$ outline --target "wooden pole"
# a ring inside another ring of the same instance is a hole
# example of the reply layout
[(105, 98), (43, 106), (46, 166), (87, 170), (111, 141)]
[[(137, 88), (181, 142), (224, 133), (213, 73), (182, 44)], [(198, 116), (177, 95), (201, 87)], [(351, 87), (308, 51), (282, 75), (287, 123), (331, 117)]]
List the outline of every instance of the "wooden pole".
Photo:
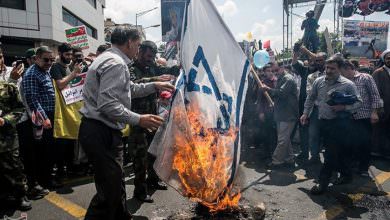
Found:
[[(251, 64), (250, 67), (250, 72), (251, 72), (259, 87), (261, 88), (263, 87), (263, 83), (261, 81), (259, 77), (253, 68)], [(266, 98), (268, 102), (270, 107), (274, 107), (274, 103), (272, 99), (267, 91), (263, 91), (264, 95)]]

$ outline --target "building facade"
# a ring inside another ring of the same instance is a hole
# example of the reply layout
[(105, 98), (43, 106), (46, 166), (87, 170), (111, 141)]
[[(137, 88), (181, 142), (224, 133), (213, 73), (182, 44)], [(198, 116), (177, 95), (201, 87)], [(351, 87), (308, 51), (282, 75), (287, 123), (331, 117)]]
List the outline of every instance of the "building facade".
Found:
[(28, 48), (37, 47), (43, 45), (47, 45), (55, 50), (56, 46), (62, 42), (66, 42), (65, 29), (82, 25), (86, 26), (90, 48), (84, 51), (86, 55), (90, 52), (95, 52), (98, 46), (105, 43), (104, 26), (104, 16), (105, 0), (0, 0), (0, 41), (5, 52), (7, 65), (17, 57), (21, 57)]

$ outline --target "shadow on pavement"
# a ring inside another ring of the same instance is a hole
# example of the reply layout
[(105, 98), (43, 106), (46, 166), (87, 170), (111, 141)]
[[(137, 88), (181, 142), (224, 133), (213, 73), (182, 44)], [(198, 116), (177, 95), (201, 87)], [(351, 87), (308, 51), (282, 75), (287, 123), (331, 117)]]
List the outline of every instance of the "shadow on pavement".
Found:
[(269, 180), (263, 181), (262, 184), (265, 185), (283, 186), (287, 186), (293, 184), (303, 182), (308, 180), (306, 179), (298, 179), (296, 175), (292, 172), (291, 172), (272, 171), (271, 171), (269, 175)]
[[(332, 191), (331, 190), (323, 195), (312, 195), (309, 189), (301, 188), (297, 188), (301, 191), (305, 193), (309, 196), (312, 201), (322, 206), (325, 211), (322, 217), (324, 217), (329, 220), (335, 220), (333, 219), (342, 220), (346, 220), (349, 218), (362, 218), (362, 214), (366, 213), (370, 210), (364, 207), (356, 206), (353, 199), (346, 194)], [(333, 199), (329, 197), (334, 197)]]

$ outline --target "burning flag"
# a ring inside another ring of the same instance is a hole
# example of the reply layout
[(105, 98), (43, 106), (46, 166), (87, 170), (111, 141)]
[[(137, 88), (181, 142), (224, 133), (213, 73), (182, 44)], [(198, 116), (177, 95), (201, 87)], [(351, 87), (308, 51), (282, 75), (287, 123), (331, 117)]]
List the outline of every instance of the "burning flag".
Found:
[(242, 113), (247, 86), (247, 76), (249, 72), (249, 62), (220, 16), (216, 8), (210, 0), (192, 1), (187, 5), (186, 17), (181, 45), (181, 60), (183, 71), (176, 85), (177, 89), (172, 99), (172, 107), (166, 122), (158, 131), (148, 151), (157, 157), (154, 167), (159, 177), (183, 195), (208, 207), (212, 211), (216, 211), (237, 206), (240, 196), (239, 190), (234, 185), (240, 154), (240, 127)]

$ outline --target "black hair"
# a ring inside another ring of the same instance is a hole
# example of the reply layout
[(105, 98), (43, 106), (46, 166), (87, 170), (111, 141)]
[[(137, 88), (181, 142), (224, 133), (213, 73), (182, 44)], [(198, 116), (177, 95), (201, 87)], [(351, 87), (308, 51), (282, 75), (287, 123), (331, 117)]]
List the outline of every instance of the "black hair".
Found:
[(67, 52), (72, 51), (72, 47), (69, 43), (65, 43), (65, 42), (61, 44), (58, 46), (58, 51), (59, 53), (63, 53)]
[(36, 56), (40, 56), (45, 53), (52, 53), (52, 49), (51, 51), (50, 48), (47, 46), (41, 46), (37, 48), (36, 52)]
[(360, 65), (358, 60), (350, 60), (350, 62), (354, 65), (355, 69), (357, 69), (361, 66)]
[(109, 46), (105, 44), (104, 45), (100, 45), (97, 49), (97, 52), (103, 53), (105, 51), (109, 48)]
[(264, 71), (268, 69), (272, 68), (272, 65), (268, 64), (267, 64), (261, 69)]
[(323, 57), (326, 61), (327, 57), (327, 53), (323, 52), (321, 52), (317, 53), (318, 58), (319, 57)]
[(138, 30), (133, 28), (132, 30), (131, 28), (124, 26), (117, 26), (113, 31), (111, 35), (111, 43), (117, 45), (123, 45), (125, 44), (130, 40), (134, 41), (142, 38)]
[(332, 63), (337, 65), (339, 69), (340, 68), (344, 66), (343, 65), (345, 64), (344, 58), (343, 60), (343, 57), (336, 55), (333, 56), (326, 60), (326, 64), (332, 64)]
[(144, 52), (148, 49), (152, 50), (153, 53), (157, 53), (158, 52), (157, 49), (157, 45), (152, 41), (143, 41), (141, 45), (140, 46), (140, 52)]
[(355, 61), (345, 60), (344, 65), (343, 63), (343, 68), (349, 68), (353, 70), (354, 70), (359, 67), (359, 65), (358, 62), (356, 67), (356, 63), (353, 62)]
[(77, 46), (73, 46), (75, 47), (72, 47), (72, 52), (73, 54), (77, 52), (82, 52), (82, 48)]

